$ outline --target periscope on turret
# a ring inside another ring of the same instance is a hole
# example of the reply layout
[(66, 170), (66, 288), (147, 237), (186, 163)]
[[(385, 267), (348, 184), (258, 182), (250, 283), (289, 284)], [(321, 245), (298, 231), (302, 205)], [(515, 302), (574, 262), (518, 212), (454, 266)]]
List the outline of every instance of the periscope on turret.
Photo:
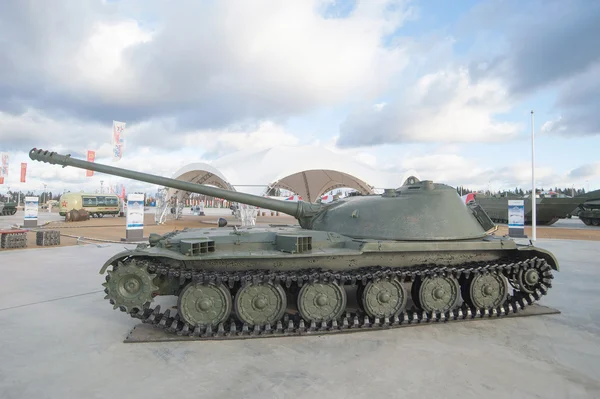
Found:
[[(115, 309), (172, 333), (210, 339), (258, 336), (296, 335), (311, 331), (326, 334), (361, 325), (376, 329), (402, 324), (436, 320), (453, 321), (483, 315), (504, 316), (535, 303), (548, 293), (552, 286), (553, 272), (559, 269), (558, 262), (551, 252), (529, 244), (520, 244), (508, 237), (494, 236), (495, 224), (477, 203), (464, 204), (454, 187), (412, 177), (399, 187), (378, 195), (352, 196), (328, 203), (289, 202), (172, 179), (77, 159), (70, 156), (34, 148), (28, 153), (32, 160), (85, 169), (274, 210), (294, 216), (301, 226), (229, 227), (187, 229), (162, 235), (150, 234), (148, 242), (116, 254), (102, 264), (99, 273), (106, 274), (105, 297)], [(160, 305), (152, 306), (156, 296), (177, 297), (176, 310), (161, 311)], [(349, 302), (358, 302), (358, 308), (349, 308)]]

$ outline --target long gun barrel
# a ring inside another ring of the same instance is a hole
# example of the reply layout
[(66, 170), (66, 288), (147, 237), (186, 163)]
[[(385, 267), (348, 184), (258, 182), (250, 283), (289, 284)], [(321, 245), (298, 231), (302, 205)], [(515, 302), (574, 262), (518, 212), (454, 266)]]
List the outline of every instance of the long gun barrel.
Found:
[(277, 211), (293, 216), (303, 225), (303, 221), (316, 214), (323, 207), (318, 204), (307, 203), (302, 201), (295, 202), (288, 202), (260, 196), (217, 188), (149, 174), (129, 170), (74, 158), (69, 155), (63, 155), (45, 150), (34, 148), (29, 151), (29, 156), (32, 160), (54, 164), (79, 168), (114, 175), (189, 192), (202, 194), (227, 200), (260, 207)]

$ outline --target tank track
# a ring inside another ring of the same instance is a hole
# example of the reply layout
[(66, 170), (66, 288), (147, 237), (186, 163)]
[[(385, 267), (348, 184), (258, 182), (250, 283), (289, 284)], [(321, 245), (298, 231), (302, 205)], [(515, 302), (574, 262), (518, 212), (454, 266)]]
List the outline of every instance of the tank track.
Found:
[[(237, 320), (233, 314), (227, 322), (219, 324), (217, 328), (207, 327), (194, 327), (181, 320), (177, 310), (168, 309), (162, 313), (160, 304), (153, 308), (147, 303), (143, 310), (127, 311), (124, 307), (120, 309), (136, 319), (172, 334), (193, 337), (197, 340), (219, 340), (327, 334), (371, 330), (380, 330), (424, 323), (466, 321), (484, 317), (497, 318), (515, 313), (534, 303), (544, 296), (552, 286), (552, 269), (544, 259), (534, 258), (526, 260), (508, 260), (504, 263), (496, 264), (466, 264), (452, 267), (424, 265), (400, 269), (371, 267), (345, 272), (335, 272), (318, 270), (270, 273), (263, 271), (223, 272), (204, 272), (165, 266), (146, 260), (135, 259), (138, 265), (147, 265), (149, 272), (180, 280), (180, 287), (190, 282), (222, 282), (231, 288), (237, 283), (251, 282), (256, 283), (273, 281), (289, 288), (294, 285), (299, 287), (306, 282), (337, 280), (338, 284), (363, 285), (373, 279), (396, 276), (401, 282), (413, 282), (419, 277), (443, 275), (456, 277), (460, 283), (462, 278), (485, 273), (502, 273), (509, 281), (507, 298), (499, 307), (483, 309), (471, 308), (465, 301), (461, 301), (457, 307), (444, 313), (422, 311), (414, 306), (397, 315), (381, 319), (367, 316), (363, 311), (345, 312), (340, 319), (328, 322), (307, 322), (297, 315), (286, 314), (274, 325), (250, 326)], [(536, 269), (540, 277), (539, 282), (529, 289), (518, 284), (518, 273), (532, 268)], [(514, 290), (510, 293), (511, 284)], [(406, 292), (410, 296), (410, 289)]]

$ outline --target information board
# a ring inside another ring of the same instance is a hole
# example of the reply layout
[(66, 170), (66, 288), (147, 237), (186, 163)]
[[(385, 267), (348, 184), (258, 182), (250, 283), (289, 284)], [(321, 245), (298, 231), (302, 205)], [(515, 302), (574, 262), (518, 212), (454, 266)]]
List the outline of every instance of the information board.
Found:
[(24, 227), (32, 227), (37, 226), (38, 215), (39, 203), (39, 197), (33, 197), (25, 196), (24, 217)]
[(39, 198), (37, 197), (25, 197), (24, 219), (27, 220), (36, 220), (37, 222), (38, 216), (39, 202)]
[(126, 222), (127, 230), (142, 230), (144, 225), (144, 194), (127, 194)]
[(514, 237), (525, 237), (524, 230), (525, 215), (524, 204), (524, 200), (508, 200), (508, 218), (509, 236)]

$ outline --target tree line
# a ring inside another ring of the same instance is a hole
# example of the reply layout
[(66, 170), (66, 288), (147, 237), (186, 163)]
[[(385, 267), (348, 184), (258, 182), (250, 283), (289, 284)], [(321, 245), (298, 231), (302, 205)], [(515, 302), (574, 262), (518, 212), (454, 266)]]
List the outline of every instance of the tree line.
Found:
[[(567, 188), (551, 187), (547, 189), (543, 187), (541, 188), (536, 188), (536, 192), (541, 192), (552, 191), (557, 193), (566, 195), (571, 196), (575, 196), (585, 194), (586, 192), (585, 188)], [(532, 189), (524, 190), (521, 188), (516, 187), (515, 189), (499, 191), (479, 190), (487, 195), (491, 195), (504, 193), (508, 192), (517, 195), (523, 196), (531, 193)], [(456, 187), (458, 194), (464, 195), (469, 193), (478, 192), (478, 190), (473, 190), (467, 187), (461, 186)]]
[[(25, 201), (25, 197), (30, 196), (39, 198), (41, 204), (43, 199), (44, 203), (50, 200), (54, 200), (59, 201), (62, 193), (58, 194), (54, 194), (51, 192), (45, 192), (41, 194), (36, 194), (32, 191), (22, 192), (21, 190), (20, 195), (21, 204)], [(7, 194), (9, 195), (0, 194), (0, 202), (17, 202), (19, 195), (19, 191), (8, 191)]]

